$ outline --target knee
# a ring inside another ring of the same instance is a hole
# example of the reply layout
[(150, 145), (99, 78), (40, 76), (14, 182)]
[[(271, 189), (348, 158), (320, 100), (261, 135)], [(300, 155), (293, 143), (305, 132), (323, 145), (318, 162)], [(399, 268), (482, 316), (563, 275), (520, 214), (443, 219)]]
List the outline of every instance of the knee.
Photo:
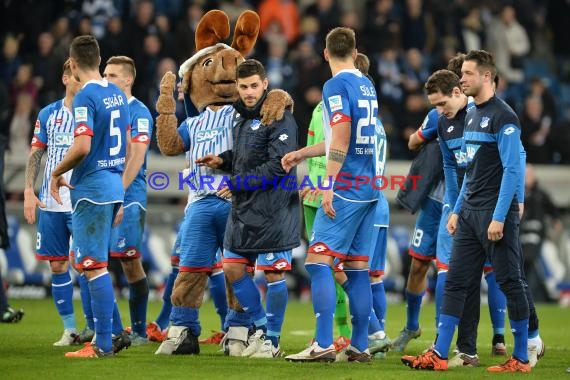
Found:
[(50, 261), (50, 268), (52, 273), (55, 274), (62, 274), (68, 271), (68, 261)]
[(223, 265), (223, 269), (226, 280), (231, 284), (243, 277), (245, 273), (245, 264), (241, 263), (224, 263)]
[(283, 280), (285, 277), (285, 272), (283, 271), (264, 271), (266, 280), (269, 283), (271, 283)]

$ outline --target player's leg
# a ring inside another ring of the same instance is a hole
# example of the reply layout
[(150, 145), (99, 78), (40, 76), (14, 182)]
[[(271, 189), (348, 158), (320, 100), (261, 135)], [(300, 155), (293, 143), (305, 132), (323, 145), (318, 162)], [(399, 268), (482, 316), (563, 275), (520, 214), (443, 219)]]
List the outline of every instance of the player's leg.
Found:
[(177, 233), (176, 239), (171, 251), (171, 272), (168, 276), (165, 285), (162, 297), (163, 303), (158, 316), (155, 321), (148, 324), (146, 331), (150, 341), (162, 342), (166, 337), (166, 330), (169, 324), (172, 307), (171, 296), (175, 280), (179, 272), (180, 252), (180, 246), (182, 231), (184, 231), (183, 225), (186, 218), (184, 218)]
[(224, 274), (234, 293), (235, 297), (253, 323), (254, 334), (249, 337), (248, 343), (248, 347), (242, 352), (242, 356), (247, 357), (251, 356), (257, 352), (266, 340), (268, 326), (268, 321), (266, 313), (261, 301), (261, 297), (259, 289), (246, 269), (247, 266), (254, 265), (257, 254), (242, 254), (224, 249), (223, 256), (223, 262)]
[(222, 256), (221, 251), (219, 248), (216, 254), (216, 262), (213, 267), (212, 271), (209, 275), (209, 279), (208, 283), (210, 296), (214, 304), (216, 312), (220, 318), (220, 329), (217, 331), (213, 330), (211, 335), (207, 338), (200, 340), (199, 343), (204, 344), (220, 344), (225, 334), (225, 323), (228, 311), (228, 305), (226, 293), (225, 278), (222, 266)]
[[(503, 228), (503, 236), (500, 240), (489, 246), (489, 252), (497, 282), (506, 298), (509, 319), (514, 338), (512, 357), (502, 365), (489, 367), (489, 372), (509, 372), (518, 366), (530, 370), (530, 365), (528, 361), (528, 339), (529, 317), (529, 305), (522, 276), (521, 257), (522, 253), (520, 248), (519, 235), (519, 221), (518, 210), (510, 210), (506, 217)], [(485, 218), (480, 221), (489, 224), (492, 217), (492, 210), (485, 213)]]
[(385, 331), (385, 321), (387, 309), (387, 303), (383, 279), (385, 267), (388, 234), (387, 227), (375, 227), (377, 234), (376, 242), (369, 261), (369, 273), (372, 296), (372, 313), (370, 318), (368, 342), (368, 346), (371, 354), (380, 357), (384, 357), (390, 346), (391, 342)]
[(72, 215), (73, 235), (73, 248), (77, 266), (83, 270), (88, 281), (88, 285), (91, 298), (96, 334), (94, 344), (76, 352), (70, 352), (65, 355), (68, 357), (94, 357), (108, 356), (113, 354), (112, 329), (113, 310), (115, 302), (112, 282), (107, 269), (108, 251), (111, 228), (118, 204), (97, 205), (86, 201), (79, 201)]
[(407, 314), (406, 325), (401, 331), (399, 335), (392, 343), (392, 349), (397, 352), (403, 352), (410, 340), (418, 338), (421, 334), (421, 330), (419, 324), (419, 317), (422, 301), (427, 285), (426, 275), (431, 261), (436, 257), (436, 247), (438, 230), (442, 207), (441, 203), (429, 198), (423, 204), (418, 216), (410, 244), (409, 253), (412, 258), (405, 293), (407, 308)]
[(69, 251), (69, 240), (71, 232), (68, 228), (68, 221), (70, 222), (71, 214), (66, 212), (50, 212), (39, 210), (37, 239), (36, 244), (36, 258), (39, 260), (48, 260), (52, 276), (52, 286), (51, 284), (52, 295), (56, 308), (63, 323), (64, 332), (60, 340), (54, 343), (54, 346), (68, 346), (79, 342), (76, 326), (75, 316), (73, 306), (73, 285), (70, 274), (68, 261)]
[(358, 210), (360, 217), (358, 221), (357, 228), (347, 255), (343, 263), (345, 272), (348, 279), (345, 287), (349, 300), (349, 307), (351, 316), (352, 328), (351, 343), (344, 353), (348, 361), (363, 362), (367, 362), (371, 360), (371, 356), (368, 347), (368, 332), (370, 316), (372, 308), (372, 294), (369, 273), (369, 261), (372, 248), (377, 242), (370, 239), (370, 229), (373, 228), (376, 208), (376, 202), (361, 205)]
[(485, 256), (482, 252), (483, 248), (479, 239), (483, 228), (477, 224), (481, 221), (468, 210), (462, 210), (459, 216), (457, 231), (454, 238), (452, 251), (445, 286), (442, 308), (439, 321), (439, 333), (434, 348), (425, 353), (418, 356), (405, 356), (401, 359), (403, 363), (415, 369), (446, 370), (448, 365), (447, 359), (451, 343), (456, 327), (463, 312), (466, 295), (470, 283), (480, 279)]
[(129, 307), (130, 313), (132, 334), (131, 338), (133, 345), (139, 345), (147, 343), (146, 324), (146, 319), (149, 289), (147, 277), (142, 265), (140, 248), (145, 225), (145, 210), (135, 204), (131, 204), (124, 208), (124, 215), (121, 224), (114, 228), (112, 244), (110, 252), (111, 257), (116, 257), (120, 259), (122, 268), (129, 285)]
[(468, 287), (463, 314), (460, 319), (458, 326), (456, 349), (456, 355), (449, 360), (448, 367), (463, 367), (465, 366), (474, 367), (479, 365), (479, 358), (477, 352), (477, 332), (480, 316), (480, 291), (481, 279), (477, 276)]
[(348, 284), (348, 279), (344, 271), (342, 262), (339, 258), (335, 258), (333, 262), (333, 271), (335, 283), (336, 304), (334, 314), (334, 320), (339, 330), (339, 335), (333, 342), (336, 351), (339, 352), (344, 349), (350, 344), (351, 330), (349, 322), (349, 315), (347, 305), (347, 297), (345, 288)]
[(484, 270), (484, 276), (487, 284), (488, 294), (488, 299), (489, 311), (493, 329), (492, 347), (491, 354), (494, 355), (503, 356), (507, 355), (504, 335), (505, 331), (506, 305), (506, 300), (505, 296), (500, 289), (498, 284), (490, 262), (486, 262)]

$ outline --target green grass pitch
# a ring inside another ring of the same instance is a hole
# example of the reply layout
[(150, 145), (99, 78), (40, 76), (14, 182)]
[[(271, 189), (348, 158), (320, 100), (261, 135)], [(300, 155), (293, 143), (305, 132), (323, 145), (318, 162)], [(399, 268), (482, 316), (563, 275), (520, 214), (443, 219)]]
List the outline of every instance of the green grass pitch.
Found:
[[(41, 300), (13, 300), (13, 306), (25, 308), (26, 315), (20, 324), (0, 324), (0, 379), (8, 380), (15, 379), (37, 380), (60, 379), (258, 379), (330, 380), (337, 379), (458, 379), (493, 378), (507, 379), (528, 376), (543, 379), (570, 379), (570, 375), (564, 372), (570, 365), (570, 309), (562, 309), (555, 305), (539, 305), (540, 333), (546, 344), (546, 354), (530, 375), (518, 374), (487, 374), (485, 368), (503, 360), (490, 357), (490, 341), (492, 337), (487, 307), (482, 307), (478, 343), (481, 367), (452, 369), (444, 373), (422, 372), (411, 370), (400, 363), (400, 355), (389, 351), (386, 359), (378, 359), (369, 364), (341, 363), (289, 363), (281, 359), (272, 360), (225, 357), (217, 346), (202, 346), (200, 356), (157, 356), (153, 354), (158, 345), (154, 343), (125, 350), (114, 358), (104, 360), (68, 359), (63, 356), (71, 348), (65, 347), (53, 347), (52, 343), (59, 339), (62, 327), (51, 299)], [(286, 353), (294, 353), (303, 349), (312, 337), (314, 319), (311, 305), (290, 301), (286, 315), (282, 338), (282, 346)], [(408, 353), (417, 354), (430, 345), (434, 335), (433, 321), (434, 309), (433, 303), (423, 307), (421, 318), (422, 336), (408, 345)], [(390, 304), (388, 311), (386, 327), (388, 335), (393, 339), (403, 326), (405, 319), (405, 306)], [(201, 316), (204, 336), (219, 328), (219, 321), (210, 301), (202, 305)], [(122, 299), (119, 303), (125, 326), (129, 324), (128, 303)], [(157, 302), (150, 302), (148, 316), (156, 316), (161, 304)], [(508, 332), (506, 336), (508, 348), (512, 348), (512, 335)], [(82, 318), (77, 315), (78, 327), (83, 328)], [(76, 302), (76, 315), (81, 313), (80, 303)]]

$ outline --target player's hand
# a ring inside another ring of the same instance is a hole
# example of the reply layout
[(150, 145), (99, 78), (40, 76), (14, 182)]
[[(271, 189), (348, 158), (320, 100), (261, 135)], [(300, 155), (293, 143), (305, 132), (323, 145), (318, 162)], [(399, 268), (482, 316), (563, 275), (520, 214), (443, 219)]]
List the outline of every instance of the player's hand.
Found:
[(322, 190), (322, 200), (321, 205), (325, 214), (329, 216), (331, 219), (335, 219), (336, 213), (332, 205), (333, 197), (333, 191), (332, 186), (331, 188), (326, 190)]
[(493, 220), (490, 224), (488, 230), (488, 239), (491, 241), (495, 242), (501, 240), (503, 237), (503, 231), (504, 223), (497, 221)]
[(283, 156), (281, 160), (281, 164), (283, 168), (286, 173), (289, 173), (292, 168), (296, 166), (300, 163), (305, 159), (302, 154), (298, 151), (294, 151), (288, 153)]
[(225, 186), (224, 186), (218, 190), (217, 193), (218, 196), (224, 199), (231, 199), (232, 195), (231, 191), (230, 191), (229, 187)]
[(60, 187), (64, 186), (69, 188), (70, 189), (74, 189), (74, 187), (69, 184), (62, 175), (58, 176), (53, 176), (51, 177), (50, 186), (50, 194), (58, 204), (63, 205), (63, 201), (62, 203), (59, 193), (59, 191)]
[(124, 214), (124, 209), (122, 205), (121, 205), (115, 216), (112, 227), (116, 227), (117, 226), (122, 222)]
[(448, 218), (447, 225), (447, 230), (450, 235), (454, 235), (456, 231), (457, 227), (458, 215), (454, 213), (451, 213)]
[(519, 219), (521, 219), (521, 221), (524, 213), (524, 202), (520, 202), (522, 203), (518, 203), (519, 209)]
[(208, 154), (208, 155), (199, 158), (194, 162), (198, 165), (201, 166), (205, 166), (209, 167), (213, 169), (218, 169), (223, 163), (223, 159), (218, 156), (212, 154)]
[(34, 224), (36, 220), (36, 207), (44, 208), (47, 206), (39, 200), (35, 194), (34, 189), (29, 188), (24, 191), (24, 214), (26, 221), (30, 224)]

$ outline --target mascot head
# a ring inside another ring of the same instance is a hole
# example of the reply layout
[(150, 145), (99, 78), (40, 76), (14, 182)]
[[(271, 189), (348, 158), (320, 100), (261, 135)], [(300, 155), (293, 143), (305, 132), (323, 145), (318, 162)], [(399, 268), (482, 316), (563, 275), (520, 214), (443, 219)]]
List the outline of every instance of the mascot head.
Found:
[(220, 10), (211, 10), (203, 16), (198, 25), (195, 33), (196, 53), (182, 64), (179, 71), (186, 102), (191, 101), (200, 113), (208, 106), (230, 104), (238, 99), (236, 83), (236, 67), (252, 49), (256, 41), (259, 32), (260, 20), (258, 14), (252, 11), (244, 11), (237, 20), (231, 47), (221, 42), (230, 36), (230, 25), (228, 16)]

